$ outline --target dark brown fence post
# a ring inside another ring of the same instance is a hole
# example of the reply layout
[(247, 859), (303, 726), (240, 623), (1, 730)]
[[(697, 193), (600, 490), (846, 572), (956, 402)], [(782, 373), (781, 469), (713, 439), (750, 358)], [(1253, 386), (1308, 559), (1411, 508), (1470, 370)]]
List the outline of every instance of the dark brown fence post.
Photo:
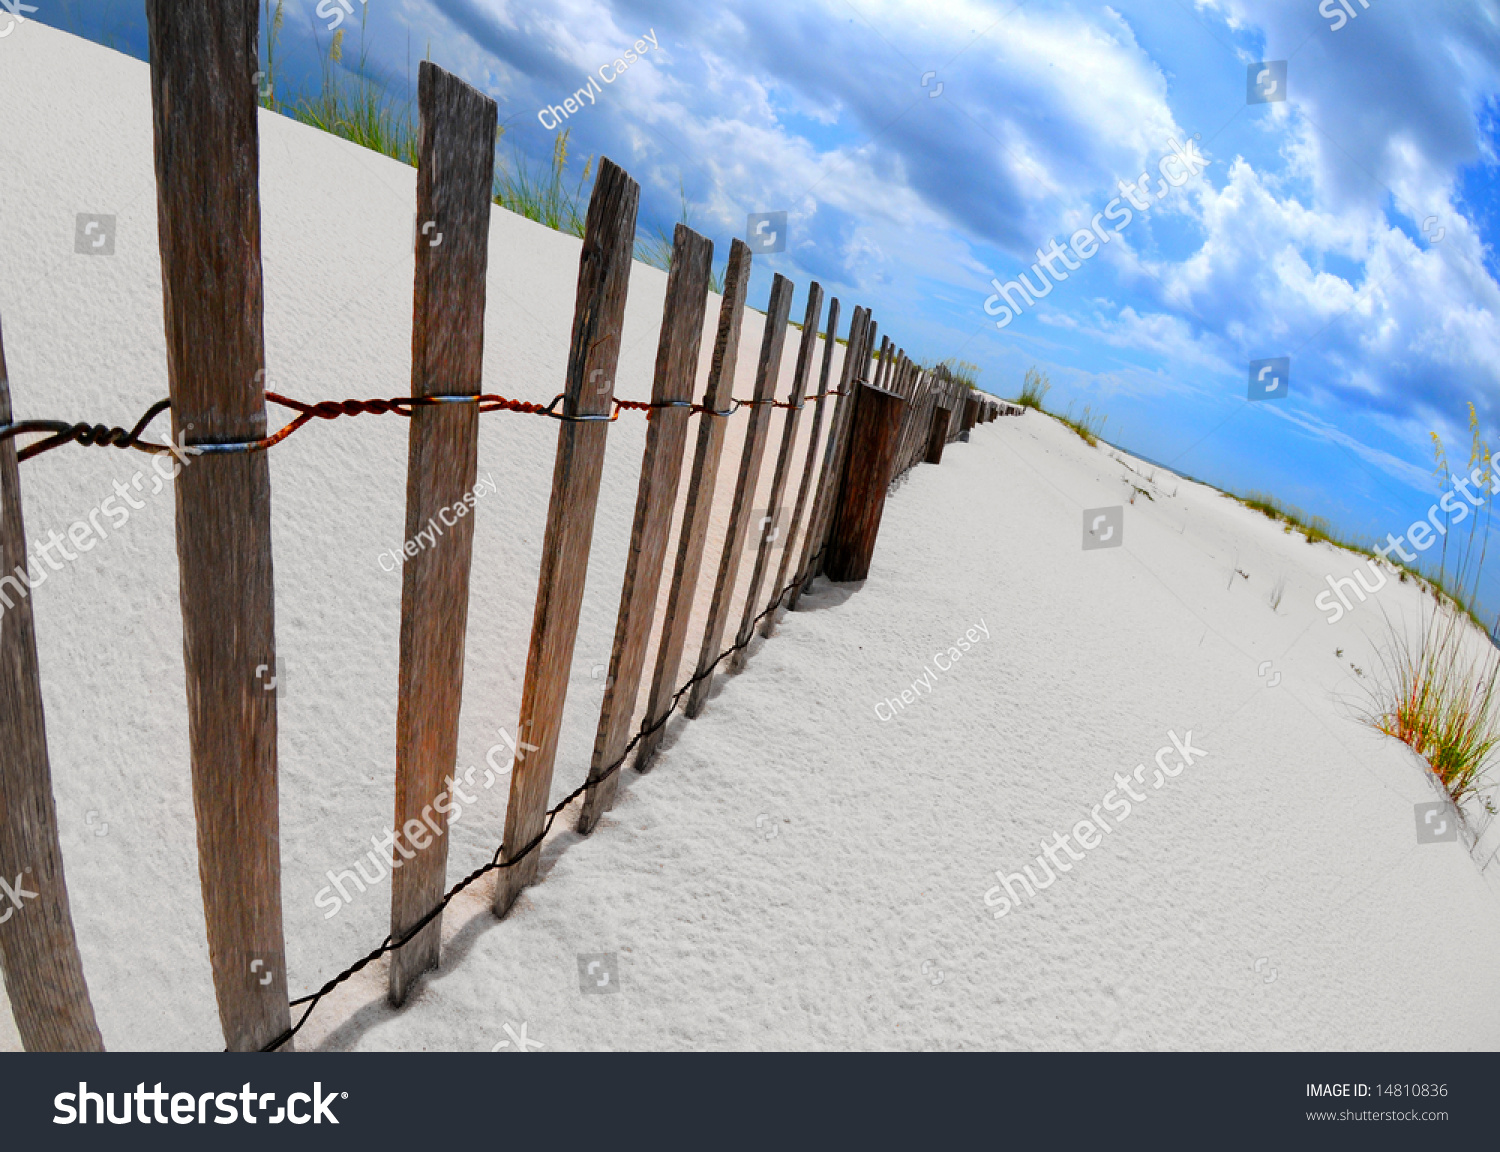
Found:
[[(779, 600), (784, 590), (797, 543), (797, 536), (802, 524), (820, 446), (820, 439), (831, 372), (832, 357), (835, 346), (840, 307), (837, 297), (830, 300), (820, 378), (808, 445), (793, 512), (788, 528), (786, 544), (774, 582), (774, 595)], [(773, 608), (766, 616), (761, 628), (762, 637), (772, 637), (777, 621), (778, 610)], [(809, 518), (805, 539), (801, 552), (803, 566), (808, 552), (807, 545), (812, 539), (816, 510), (814, 505), (814, 516)], [(796, 588), (788, 592), (789, 598), (795, 596)]]
[[(404, 862), (392, 851), (391, 934), (398, 940), (440, 903), (446, 883), (448, 806), (436, 812), (433, 805), (445, 797), (444, 777), (454, 769), (462, 694), (473, 535), (472, 502), (464, 502), (477, 480), (478, 405), (451, 403), (414, 409), (410, 418), (405, 539), (420, 541), (421, 549), (403, 564), (394, 835), (429, 845)], [(420, 127), (417, 187), (417, 220), (412, 347), (412, 396), (479, 395), (482, 381), (487, 262), (497, 111), (496, 102), (425, 60), (419, 70)], [(419, 974), (439, 964), (441, 914), (390, 957), (389, 1000), (399, 1006)]]
[(577, 832), (588, 834), (612, 804), (619, 778), (618, 769), (599, 777), (625, 755), (664, 565), (688, 431), (692, 393), (697, 370), (713, 250), (711, 242), (679, 223), (676, 228), (653, 383), (652, 403), (664, 406), (650, 413), (629, 554), (623, 580), (614, 641), (590, 769), (590, 781), (577, 822)]
[[(837, 495), (837, 485), (841, 477), (841, 460), (846, 438), (853, 386), (861, 377), (860, 356), (865, 355), (868, 364), (865, 336), (871, 328), (868, 309), (856, 306), (852, 315), (849, 335), (841, 368), (839, 395), (832, 413), (827, 440), (819, 470), (818, 484), (798, 565), (794, 586), (788, 598), (788, 610), (795, 610), (802, 594), (821, 560), (820, 550), (826, 537), (831, 507)], [(829, 337), (831, 344), (837, 334), (830, 324)]]
[(530, 848), (543, 832), (589, 556), (630, 272), (640, 186), (608, 158), (601, 162), (589, 206), (579, 272), (572, 337), (550, 505), (544, 539), (532, 634), (516, 742), (517, 748), (505, 824), (502, 861), (511, 865), (500, 871), (492, 907), (502, 917), (537, 874), (539, 852)]
[[(189, 731), (200, 872), (210, 957), (224, 1038), (231, 1051), (261, 1049), (290, 1027), (281, 905), (277, 770), (276, 668), (269, 470), (265, 452), (192, 455), (174, 485)], [(148, 21), (168, 377), (174, 442), (205, 445), (248, 442), (266, 435), (264, 396), (257, 376), (264, 371), (256, 86), (258, 11), (256, 0), (203, 4), (193, 0), (148, 0)]]
[(940, 406), (934, 408), (927, 442), (925, 463), (937, 465), (941, 463), (949, 426), (951, 422), (952, 409)]
[[(48, 756), (37, 650), (29, 595), (32, 579), (24, 528), (15, 440), (0, 440), (0, 635), (0, 825), (0, 880), (17, 879), (13, 905), (0, 896), (0, 965), (17, 1030), (26, 1051), (103, 1051), (103, 1044), (87, 989), (69, 905)], [(13, 421), (3, 342), (0, 338), (0, 427)]]
[[(736, 641), (739, 649), (730, 660), (731, 668), (741, 669), (748, 658), (748, 647), (755, 629), (760, 590), (775, 542), (774, 527), (785, 491), (789, 465), (806, 393), (806, 387), (816, 349), (823, 294), (820, 284), (814, 281), (810, 286), (793, 380), (787, 399), (794, 405), (787, 410), (767, 507), (767, 523), (761, 527), (760, 541)], [(794, 541), (790, 529), (782, 550), (784, 554), (790, 554)], [(780, 585), (772, 590), (773, 602), (779, 601)], [(768, 620), (774, 615), (774, 605), (769, 605)]]
[(978, 402), (971, 394), (965, 401), (962, 431), (966, 432), (971, 431), (975, 424), (978, 413)]
[(695, 675), (698, 679), (689, 695), (686, 714), (693, 719), (700, 714), (710, 692), (744, 547), (769, 426), (794, 284), (779, 273), (774, 277), (760, 352), (756, 383), (726, 539)]
[(858, 581), (867, 578), (886, 498), (896, 441), (906, 400), (894, 392), (862, 385), (851, 431), (847, 467), (834, 529), (830, 538), (824, 572), (834, 582)]
[(635, 753), (634, 768), (641, 773), (648, 769), (663, 736), (665, 719), (673, 697), (687, 635), (706, 542), (727, 417), (723, 413), (729, 408), (751, 262), (751, 252), (747, 244), (735, 238), (726, 270), (715, 347), (709, 377), (702, 402), (703, 408), (692, 472), (679, 537), (679, 546), (643, 728), (644, 733)]

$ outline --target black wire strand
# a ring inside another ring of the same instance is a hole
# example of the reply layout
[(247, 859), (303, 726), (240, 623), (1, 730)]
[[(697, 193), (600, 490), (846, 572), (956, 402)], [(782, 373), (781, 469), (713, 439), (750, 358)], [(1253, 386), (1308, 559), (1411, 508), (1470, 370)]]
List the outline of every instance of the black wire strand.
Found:
[[(289, 1007), (309, 1006), (296, 1023), (262, 1048), (262, 1052), (272, 1052), (292, 1039), (300, 1031), (323, 998), (382, 956), (401, 948), (441, 914), (456, 896), (488, 873), (512, 867), (537, 850), (549, 834), (557, 816), (587, 791), (617, 773), (639, 742), (664, 727), (678, 708), (683, 697), (696, 685), (711, 675), (724, 660), (749, 646), (754, 633), (754, 625), (779, 609), (786, 597), (801, 581), (800, 576), (782, 588), (769, 607), (753, 619), (750, 630), (751, 637), (726, 649), (707, 667), (680, 686), (662, 716), (648, 726), (645, 721), (616, 761), (590, 778), (547, 811), (543, 829), (512, 858), (502, 862), (503, 842), (496, 850), (490, 862), (473, 871), (448, 890), (438, 904), (397, 939), (389, 933), (379, 946), (312, 993), (291, 1001)], [(820, 546), (809, 563), (809, 570), (823, 554), (824, 548)]]

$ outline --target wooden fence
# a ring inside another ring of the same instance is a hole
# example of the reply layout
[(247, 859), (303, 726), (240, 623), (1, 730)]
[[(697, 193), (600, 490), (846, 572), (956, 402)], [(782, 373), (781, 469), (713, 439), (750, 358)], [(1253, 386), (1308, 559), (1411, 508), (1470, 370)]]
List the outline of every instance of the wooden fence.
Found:
[[(686, 691), (689, 717), (703, 710), (719, 664), (744, 665), (757, 624), (766, 638), (815, 576), (860, 581), (869, 571), (885, 500), (895, 481), (969, 430), (1017, 407), (975, 394), (943, 368), (924, 370), (879, 331), (867, 308), (852, 309), (838, 381), (831, 379), (841, 303), (811, 283), (787, 399), (775, 400), (794, 285), (777, 274), (771, 290), (725, 541), (691, 681), (676, 689), (707, 546), (709, 519), (725, 436), (751, 262), (749, 247), (736, 240), (729, 258), (710, 369), (700, 400), (693, 402), (713, 244), (677, 225), (649, 406), (615, 401), (613, 387), (632, 260), (639, 186), (610, 160), (600, 165), (586, 220), (560, 423), (517, 738), (528, 750), (515, 758), (492, 907), (502, 917), (537, 875), (538, 847), (557, 810), (546, 811), (581, 605), (609, 422), (624, 408), (647, 408), (649, 423), (609, 671), (576, 827), (587, 834), (613, 802), (619, 767), (633, 749), (636, 770), (649, 769), (668, 716)], [(269, 470), (263, 351), (256, 86), (256, 0), (149, 0), (148, 11), (169, 388), (174, 440), (196, 455), (175, 484), (190, 749), (203, 904), (219, 1015), (229, 1050), (288, 1050), (293, 1045), (280, 898), (276, 693), (265, 691), (259, 672), (275, 666)], [(416, 244), (411, 397), (407, 483), (407, 538), (475, 484), (480, 393), (496, 103), (427, 61), (420, 66), (417, 219), (436, 221), (443, 245)], [(0, 921), (0, 959), (17, 1027), (27, 1050), (102, 1050), (72, 926), (53, 800), (31, 609), (25, 597), (0, 617), (0, 877), (24, 874), (36, 901)], [(427, 549), (403, 563), (394, 829), (423, 823), (457, 756), (473, 522), (462, 518), (442, 549)], [(441, 834), (393, 876), (390, 937), (351, 971), (388, 952), (390, 1001), (401, 1004), (422, 972), (438, 965), (448, 837)], [(732, 648), (722, 650), (762, 465), (776, 435), (770, 506), (780, 508), (799, 472), (777, 572), (766, 587), (777, 534), (762, 527)], [(2, 342), (0, 349), (0, 572), (26, 565), (14, 426)], [(694, 415), (697, 432), (649, 693), (635, 714)], [(809, 399), (812, 421), (800, 470), (792, 459)], [(140, 435), (111, 430), (116, 445)]]

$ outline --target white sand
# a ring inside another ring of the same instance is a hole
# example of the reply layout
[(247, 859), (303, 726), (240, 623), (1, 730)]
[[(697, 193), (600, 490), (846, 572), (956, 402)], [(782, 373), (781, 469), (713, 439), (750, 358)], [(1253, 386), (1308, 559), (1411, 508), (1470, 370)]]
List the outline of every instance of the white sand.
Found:
[[(1367, 604), (1333, 627), (1312, 604), (1326, 575), (1352, 572), (1355, 557), (1295, 537), (1207, 489), (1158, 472), (1126, 514), (1122, 549), (1081, 551), (1081, 510), (1126, 502), (1125, 466), (1031, 413), (982, 426), (891, 499), (872, 575), (862, 588), (820, 586), (693, 723), (676, 722), (654, 773), (626, 775), (616, 808), (586, 841), (562, 821), (545, 851), (543, 879), (502, 923), (489, 916), (487, 882), (458, 900), (445, 920), (445, 964), (399, 1013), (386, 1008), (381, 964), (328, 999), (299, 1038), (301, 1047), (488, 1050), (521, 1023), (548, 1048), (1493, 1048), (1500, 1039), (1500, 902), (1462, 843), (1417, 845), (1412, 806), (1439, 797), (1417, 757), (1354, 718), (1381, 615)], [(170, 492), (164, 491), (104, 542), (38, 589), (36, 611), (55, 790), (83, 963), (108, 1048), (220, 1049), (198, 890)], [(312, 902), (329, 869), (349, 868), (391, 818), (400, 581), (375, 561), (402, 538), (406, 424), (394, 417), (311, 426), (272, 452), (278, 631), (289, 683), (281, 705), (283, 888), (291, 988), (309, 992), (378, 942), (388, 929), (387, 885), (328, 920)], [(0, 80), (0, 309), (17, 415), (128, 422), (166, 392), (147, 67), (29, 21), (8, 40)], [(273, 387), (303, 399), (400, 395), (409, 388), (412, 170), (276, 116), (261, 116), (267, 347)], [(518, 711), (556, 430), (537, 418), (493, 415), (482, 422), (480, 467), (501, 489), (479, 503), (460, 764), (476, 764)], [(491, 239), (486, 390), (544, 401), (561, 389), (580, 243), (495, 209)], [(554, 797), (584, 779), (600, 697), (589, 670), (608, 660), (645, 424), (628, 416), (613, 426)], [(1210, 754), (1149, 796), (1060, 882), (998, 921), (983, 901), (997, 870), (1017, 871), (1167, 741), (1171, 729)], [(22, 466), (28, 535), (61, 532), (148, 464), (142, 456), (70, 447)], [(648, 395), (665, 275), (635, 267), (617, 392)], [(454, 828), (450, 878), (490, 857), (504, 820), (499, 786)], [(980, 619), (990, 631), (904, 713), (882, 722), (874, 710)], [(74, 255), (75, 213), (117, 214), (116, 256)], [(621, 993), (581, 995), (577, 955), (618, 952)], [(763, 318), (747, 313), (735, 395), (749, 395)], [(1414, 620), (1422, 602), (1410, 585), (1390, 585), (1379, 602)], [(721, 513), (739, 461), (733, 438), (724, 455)], [(784, 353), (783, 395), (797, 350), (793, 329)], [(18, 1045), (2, 1012), (0, 1047)]]

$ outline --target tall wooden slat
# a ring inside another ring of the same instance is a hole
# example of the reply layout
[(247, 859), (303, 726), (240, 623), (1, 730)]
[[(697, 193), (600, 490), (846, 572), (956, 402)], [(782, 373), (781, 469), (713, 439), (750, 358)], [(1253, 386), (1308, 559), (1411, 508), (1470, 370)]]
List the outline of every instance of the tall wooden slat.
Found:
[(755, 387), (725, 543), (696, 670), (695, 682), (685, 712), (694, 719), (700, 714), (712, 687), (719, 650), (727, 624), (729, 610), (751, 517), (754, 497), (762, 462), (794, 285), (778, 272), (773, 281), (759, 357)]
[[(499, 872), (493, 908), (502, 917), (537, 874), (539, 854), (535, 849), (521, 859), (544, 825), (587, 568), (608, 424), (603, 420), (561, 424), (520, 717), (515, 738), (519, 749), (512, 776), (503, 842), (502, 862), (519, 861)], [(632, 256), (640, 186), (612, 161), (602, 160), (589, 206), (579, 272), (563, 412), (567, 416), (603, 416), (610, 411)]]
[(849, 451), (849, 462), (834, 533), (830, 540), (826, 575), (834, 582), (863, 581), (868, 575), (889, 486), (896, 440), (903, 411), (908, 402), (896, 392), (861, 386), (865, 389), (855, 412)]
[(645, 733), (637, 747), (633, 767), (642, 773), (649, 768), (666, 729), (661, 725), (674, 696), (707, 539), (709, 520), (726, 429), (726, 411), (730, 404), (752, 255), (749, 245), (735, 238), (726, 269), (715, 347), (705, 392), (694, 460), (679, 537), (679, 545), (644, 722)]
[[(26, 1051), (103, 1051), (103, 1044), (93, 1011), (77, 945), (66, 886), (47, 748), (38, 658), (29, 590), (31, 569), (24, 528), (15, 440), (0, 440), (0, 792), (0, 881), (19, 881), (18, 908), (0, 895), (0, 963), (13, 1018)], [(13, 420), (3, 342), (0, 338), (0, 426)]]
[[(405, 862), (392, 850), (391, 934), (398, 939), (440, 902), (445, 888), (448, 851), (447, 816), (433, 807), (457, 758), (474, 522), (463, 497), (476, 487), (479, 412), (475, 403), (417, 407), (410, 418), (405, 540), (426, 536), (422, 549), (403, 564), (394, 830), (413, 850), (412, 838), (429, 845)], [(435, 227), (416, 236), (411, 395), (479, 395), (482, 381), (487, 264), (497, 110), (495, 102), (427, 60), (419, 70), (420, 133), (418, 151), (417, 220)], [(390, 957), (389, 999), (398, 1006), (419, 974), (439, 965), (440, 915)]]
[[(778, 599), (785, 595), (789, 598), (795, 595), (796, 588), (784, 592), (794, 556), (798, 555), (798, 537), (812, 486), (815, 466), (822, 443), (820, 439), (828, 392), (841, 303), (835, 296), (830, 301), (820, 376), (806, 453), (785, 545), (773, 588), (773, 596)], [(773, 609), (765, 618), (761, 627), (762, 636), (770, 639), (776, 627), (778, 612)], [(811, 541), (814, 518), (810, 515), (797, 571), (801, 572), (807, 554), (806, 541)]]
[[(740, 647), (730, 661), (731, 668), (741, 669), (748, 658), (748, 648), (761, 607), (760, 592), (776, 541), (774, 531), (768, 527), (775, 524), (784, 498), (790, 463), (817, 344), (819, 322), (822, 309), (823, 291), (820, 284), (813, 280), (810, 287), (793, 379), (787, 398), (794, 405), (786, 411), (767, 507), (767, 528), (762, 531), (736, 641)], [(794, 541), (790, 533), (783, 543), (783, 553), (790, 555)], [(772, 589), (772, 600), (779, 600), (780, 585)], [(772, 609), (766, 619), (774, 617), (774, 606), (767, 604)]]
[[(823, 451), (822, 463), (817, 466), (817, 486), (813, 493), (813, 507), (807, 517), (807, 531), (802, 539), (802, 550), (796, 562), (796, 578), (786, 601), (787, 610), (794, 610), (814, 572), (828, 521), (828, 507), (837, 474), (834, 461), (841, 449), (849, 404), (850, 381), (859, 379), (859, 357), (864, 349), (864, 338), (870, 324), (870, 310), (856, 306), (849, 320), (849, 338), (844, 346), (843, 364), (838, 372), (838, 398), (828, 422), (828, 443)], [(829, 341), (836, 334), (829, 332)]]
[(927, 441), (925, 463), (937, 465), (941, 464), (948, 426), (951, 422), (952, 409), (938, 406), (933, 409), (929, 436)]
[(808, 529), (799, 560), (797, 580), (788, 598), (788, 610), (795, 610), (802, 594), (817, 571), (841, 474), (841, 458), (847, 436), (848, 416), (852, 408), (853, 389), (868, 365), (868, 341), (874, 330), (869, 309), (856, 307), (853, 314), (840, 379), (840, 393), (834, 408)]
[(926, 445), (927, 435), (930, 425), (930, 414), (934, 405), (935, 397), (930, 373), (919, 370), (915, 375), (912, 410), (906, 421), (906, 435), (903, 447), (902, 472), (909, 471), (921, 461)]
[[(666, 554), (689, 425), (690, 407), (661, 407), (650, 414), (630, 548), (621, 593), (615, 637), (590, 770), (591, 785), (586, 792), (577, 823), (578, 832), (588, 834), (611, 805), (618, 785), (618, 770), (600, 780), (600, 774), (621, 759), (627, 745)], [(713, 250), (712, 243), (679, 223), (676, 229), (651, 397), (655, 404), (690, 404), (698, 363)]]
[[(863, 500), (850, 502), (849, 490), (857, 484), (863, 490), (866, 478), (862, 475), (851, 479), (852, 472), (860, 468), (860, 457), (855, 450), (854, 441), (856, 430), (862, 426), (860, 408), (873, 393), (898, 395), (890, 392), (889, 384), (897, 351), (896, 346), (889, 336), (881, 335), (872, 381), (866, 386), (857, 386), (852, 390), (847, 438), (838, 476), (824, 549), (823, 570), (828, 573), (828, 560), (834, 552), (837, 541), (848, 534), (839, 521), (854, 508), (862, 506)], [(892, 429), (890, 445), (881, 444), (880, 452), (893, 452), (896, 430)], [(904, 404), (881, 411), (904, 412)], [(884, 428), (884, 416), (880, 426)]]
[[(209, 949), (221, 1022), (229, 1050), (259, 1049), (289, 1027), (282, 921), (278, 822), (274, 612), (269, 466), (264, 452), (196, 456), (174, 483), (190, 747), (200, 870)], [(258, 177), (256, 0), (150, 0), (147, 5), (168, 378), (174, 440), (202, 444), (249, 441), (266, 435), (266, 415), (258, 374), (264, 369)]]

